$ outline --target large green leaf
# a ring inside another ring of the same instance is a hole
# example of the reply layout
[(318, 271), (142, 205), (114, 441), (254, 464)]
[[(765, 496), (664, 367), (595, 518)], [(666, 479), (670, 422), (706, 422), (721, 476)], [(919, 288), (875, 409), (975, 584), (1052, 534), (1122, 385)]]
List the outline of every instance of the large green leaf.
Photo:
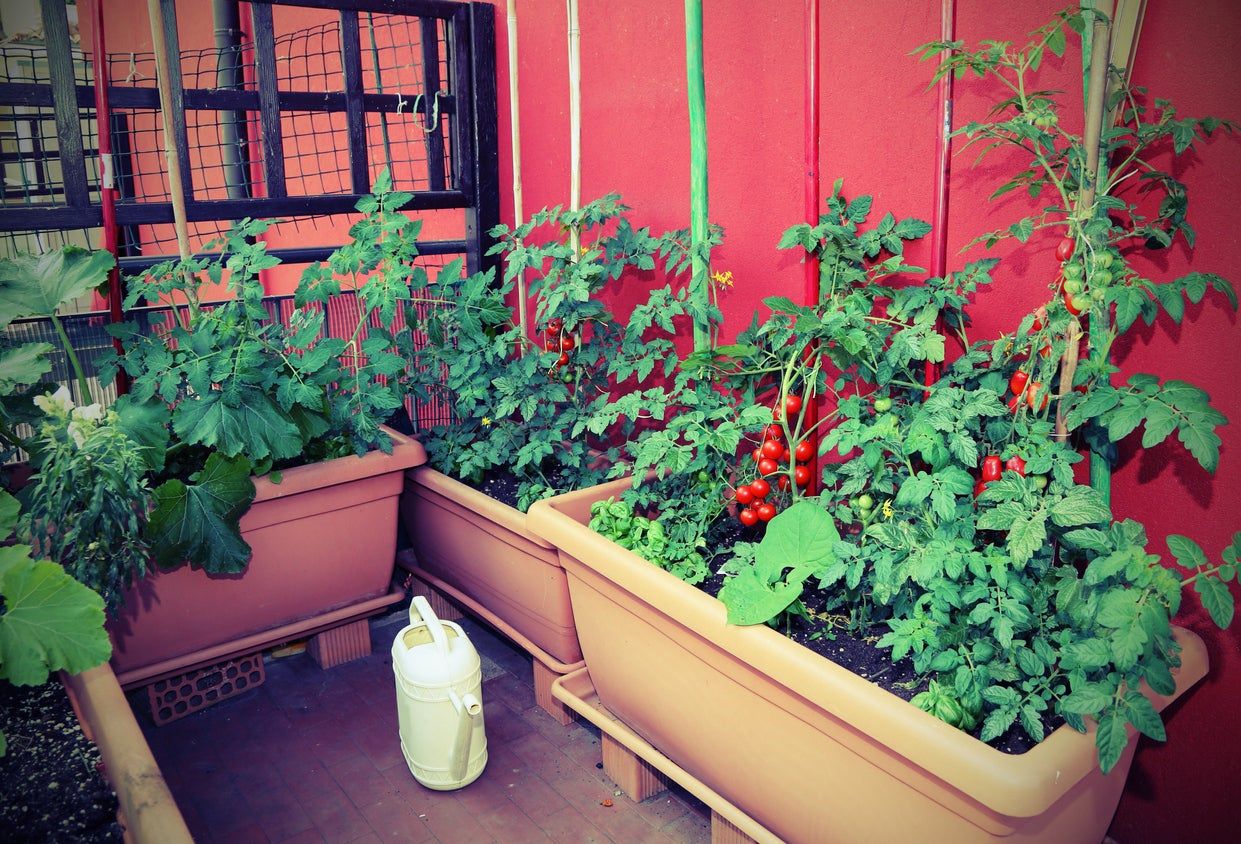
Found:
[(298, 427), (270, 396), (256, 388), (246, 386), (235, 390), (235, 398), (222, 392), (214, 391), (182, 401), (173, 413), (173, 429), (183, 441), (212, 448), (229, 457), (245, 456), (257, 462), (266, 458), (280, 459), (298, 456), (303, 445)]
[(814, 572), (826, 568), (835, 558), (833, 549), (839, 541), (839, 534), (830, 516), (820, 507), (808, 501), (799, 501), (768, 523), (767, 532), (756, 550), (754, 564), (727, 581), (718, 596), (728, 609), (728, 623), (742, 625), (764, 623), (779, 614), (801, 596), (804, 580)]
[(154, 400), (143, 402), (134, 401), (132, 396), (126, 395), (119, 398), (112, 408), (118, 415), (118, 426), (138, 447), (148, 471), (158, 472), (163, 469), (169, 441), (168, 425), (171, 413), (162, 401)]
[(47, 356), (54, 348), (48, 343), (30, 343), (0, 352), (0, 394), (7, 395), (19, 386), (35, 384), (45, 374), (51, 370), (52, 365)]
[(116, 261), (107, 251), (92, 251), (72, 246), (64, 246), (38, 256), (22, 255), (0, 262), (0, 329), (15, 319), (32, 316), (48, 316), (56, 312), (59, 307), (88, 293), (102, 282)]
[(46, 681), (49, 672), (64, 669), (74, 674), (102, 663), (111, 656), (111, 644), (104, 625), (103, 600), (97, 593), (72, 578), (56, 563), (30, 560), (27, 546), (10, 546), (0, 550), (0, 593), (3, 597), (4, 611), (0, 616), (0, 675), (19, 685), (35, 685)]
[(213, 453), (203, 469), (190, 478), (190, 485), (178, 480), (167, 481), (154, 491), (155, 507), (149, 519), (146, 535), (158, 564), (165, 569), (175, 568), (185, 562), (212, 573), (235, 573), (243, 571), (250, 558), (250, 548), (241, 537), (238, 522), (254, 498), (255, 492), (250, 475), (251, 463), (243, 458), (230, 459)]

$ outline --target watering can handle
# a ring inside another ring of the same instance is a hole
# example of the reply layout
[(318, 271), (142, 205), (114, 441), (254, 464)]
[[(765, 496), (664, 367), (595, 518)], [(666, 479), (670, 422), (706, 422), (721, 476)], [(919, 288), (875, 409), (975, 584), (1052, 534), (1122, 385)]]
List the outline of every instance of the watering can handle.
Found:
[(424, 596), (417, 595), (412, 598), (410, 609), (410, 624), (424, 623), (429, 631), (438, 650), (443, 656), (448, 654), (448, 643), (446, 634), (440, 621)]

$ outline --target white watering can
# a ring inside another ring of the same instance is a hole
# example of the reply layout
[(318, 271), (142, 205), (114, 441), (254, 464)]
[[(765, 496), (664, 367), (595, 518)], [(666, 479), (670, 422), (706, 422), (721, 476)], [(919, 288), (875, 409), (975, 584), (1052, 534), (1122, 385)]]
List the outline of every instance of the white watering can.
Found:
[(406, 762), (416, 780), (426, 787), (437, 790), (450, 790), (467, 786), (481, 774), (488, 760), (481, 699), (481, 667), (477, 652), (460, 626), (437, 618), (424, 596), (415, 596), (410, 607), (410, 624), (399, 632), (392, 646), (401, 746)]

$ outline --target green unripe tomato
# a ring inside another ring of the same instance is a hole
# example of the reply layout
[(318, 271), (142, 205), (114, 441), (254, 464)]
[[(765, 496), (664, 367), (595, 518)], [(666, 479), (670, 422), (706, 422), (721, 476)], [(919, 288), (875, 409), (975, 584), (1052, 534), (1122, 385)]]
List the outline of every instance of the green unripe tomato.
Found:
[(572, 372), (568, 370), (562, 371), (561, 378), (562, 382), (566, 384), (571, 384), (574, 380), (574, 376)]
[(865, 493), (857, 497), (857, 509), (863, 512), (868, 512), (872, 510), (874, 506), (874, 499), (868, 494)]
[(1095, 253), (1092, 258), (1092, 262), (1095, 267), (1101, 269), (1107, 269), (1113, 265), (1115, 258), (1114, 254), (1110, 250), (1104, 249)]
[(1096, 269), (1091, 275), (1090, 280), (1093, 286), (1101, 287), (1106, 286), (1112, 282), (1114, 278), (1113, 274), (1110, 270), (1104, 269)]
[(1105, 292), (1103, 289), (1096, 287), (1090, 291), (1090, 296), (1093, 301), (1101, 303), (1105, 300), (1106, 296)]
[(884, 413), (890, 410), (892, 406), (892, 398), (884, 396), (877, 398), (874, 402), (874, 408), (877, 413)]
[(1062, 269), (1062, 273), (1066, 280), (1071, 279), (1081, 279), (1084, 274), (1084, 267), (1080, 262), (1074, 261), (1070, 261), (1063, 264)]
[(701, 484), (706, 484), (711, 482), (711, 475), (704, 470), (699, 470), (696, 474), (696, 480)]
[(1065, 292), (1071, 295), (1080, 294), (1083, 288), (1083, 282), (1079, 279), (1075, 278), (1073, 279), (1066, 279), (1063, 287)]
[(1033, 482), (1036, 489), (1041, 490), (1045, 489), (1048, 485), (1048, 479), (1046, 475), (1034, 475), (1031, 479)]

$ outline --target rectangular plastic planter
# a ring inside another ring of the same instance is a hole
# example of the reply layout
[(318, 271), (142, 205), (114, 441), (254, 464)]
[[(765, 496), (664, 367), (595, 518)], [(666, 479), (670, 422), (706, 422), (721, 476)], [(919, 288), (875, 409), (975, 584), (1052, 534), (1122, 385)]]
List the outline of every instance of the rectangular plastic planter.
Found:
[(496, 625), (513, 638), (523, 637), (562, 665), (550, 667), (554, 670), (580, 663), (581, 656), (566, 578), (554, 547), (527, 529), (527, 515), (473, 488), (426, 466), (408, 472), (400, 513), (411, 539), (420, 568), (453, 588), (476, 607), (486, 611)]
[(127, 593), (123, 611), (108, 623), (114, 646), (112, 664), (123, 686), (173, 674), (354, 618), (386, 605), (396, 549), (398, 503), (405, 469), (425, 463), (426, 454), (419, 442), (388, 429), (394, 445), (391, 455), (375, 450), (360, 457), (352, 455), (285, 470), (278, 485), (265, 476), (254, 479), (257, 494), (253, 505), (241, 520), (242, 535), (254, 551), (246, 571), (236, 575), (210, 575), (188, 566), (146, 577)]
[[(557, 547), (566, 572), (584, 656), (601, 703), (654, 747), (778, 836), (789, 841), (1030, 841), (1095, 844), (1104, 836), (1123, 789), (1137, 741), (1132, 739), (1120, 762), (1107, 777), (1098, 770), (1093, 736), (1062, 727), (1021, 756), (1001, 753), (764, 626), (729, 626), (723, 604), (587, 528), (591, 503), (618, 495), (629, 482), (620, 481), (547, 499), (530, 508), (529, 527)], [(1176, 629), (1183, 651), (1174, 698), (1150, 696), (1160, 710), (1204, 676), (1208, 664), (1204, 644), (1194, 633)]]

